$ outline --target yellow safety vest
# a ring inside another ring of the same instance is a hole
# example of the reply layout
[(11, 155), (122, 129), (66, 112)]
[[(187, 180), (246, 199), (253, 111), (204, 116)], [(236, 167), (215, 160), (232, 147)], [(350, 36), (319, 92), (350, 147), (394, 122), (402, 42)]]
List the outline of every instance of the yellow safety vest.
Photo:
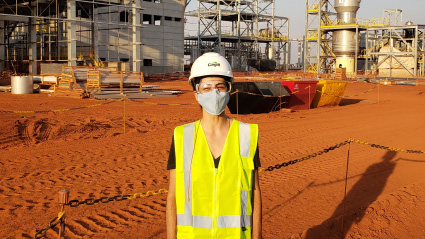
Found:
[(201, 125), (199, 121), (177, 127), (174, 132), (174, 138), (176, 161), (176, 195), (177, 217), (177, 239), (206, 239), (210, 238), (229, 239), (251, 238), (252, 208), (251, 202), (254, 164), (253, 159), (256, 151), (258, 139), (258, 125), (244, 123), (233, 120), (228, 133), (220, 160), (218, 169), (215, 168), (214, 161)]

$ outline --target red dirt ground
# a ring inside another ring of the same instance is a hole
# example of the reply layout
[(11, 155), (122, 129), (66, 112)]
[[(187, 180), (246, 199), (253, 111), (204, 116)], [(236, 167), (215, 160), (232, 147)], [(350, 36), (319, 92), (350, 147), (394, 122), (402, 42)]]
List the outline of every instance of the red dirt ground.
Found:
[[(59, 213), (58, 191), (66, 188), (70, 190), (70, 199), (95, 198), (156, 190), (169, 187), (166, 166), (173, 128), (198, 119), (202, 115), (198, 105), (162, 106), (126, 101), (126, 133), (123, 126), (124, 102), (121, 101), (101, 106), (71, 111), (29, 114), (0, 113), (0, 235), (4, 238), (32, 238), (37, 230), (43, 228)], [(393, 152), (353, 143), (350, 148), (347, 195), (345, 208), (343, 203), (348, 145), (312, 159), (270, 172), (261, 173), (260, 180), (263, 202), (263, 238), (339, 238), (343, 236), (347, 238), (425, 238), (425, 154), (412, 154)], [(364, 95), (343, 99), (340, 105), (290, 113), (282, 111), (268, 114), (230, 116), (241, 121), (260, 124), (260, 155), (263, 168), (310, 154), (343, 141), (351, 137), (376, 144), (399, 148), (425, 150), (425, 86), (381, 85), (378, 93), (378, 88)], [(66, 238), (165, 238), (165, 220), (166, 194), (89, 206), (66, 207), (67, 219)], [(20, 95), (0, 93), (1, 110), (50, 110), (85, 106), (100, 103), (94, 100), (59, 97), (46, 94)], [(196, 103), (185, 81), (154, 82), (165, 89), (184, 90), (185, 94), (172, 98), (150, 99), (144, 101), (158, 103)], [(349, 83), (346, 96), (358, 94), (372, 88), (372, 83)], [(58, 227), (47, 232), (47, 238), (57, 238)]]

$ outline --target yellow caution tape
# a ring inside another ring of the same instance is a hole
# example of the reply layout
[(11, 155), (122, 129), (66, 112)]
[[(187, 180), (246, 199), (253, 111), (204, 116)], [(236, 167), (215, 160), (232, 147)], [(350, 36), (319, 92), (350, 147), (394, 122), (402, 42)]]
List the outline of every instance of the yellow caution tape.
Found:
[(352, 142), (360, 144), (365, 145), (372, 147), (386, 150), (390, 151), (399, 152), (410, 153), (425, 154), (425, 151), (421, 150), (412, 150), (400, 148), (392, 147), (385, 146), (371, 143), (351, 138), (349, 141)]
[(166, 189), (160, 189), (157, 191), (149, 191), (144, 193), (142, 192), (143, 193), (138, 193), (132, 194), (132, 195), (127, 198), (129, 199), (133, 199), (147, 197), (160, 194), (164, 193), (168, 193), (168, 190)]
[(121, 100), (114, 101), (110, 101), (103, 103), (85, 106), (70, 108), (64, 109), (48, 110), (30, 111), (22, 111), (10, 110), (6, 111), (4, 110), (0, 110), (0, 113), (7, 113), (24, 114), (43, 113), (53, 113), (69, 111), (81, 109), (88, 108), (96, 107), (112, 103), (124, 100), (127, 100), (125, 99), (119, 99)]

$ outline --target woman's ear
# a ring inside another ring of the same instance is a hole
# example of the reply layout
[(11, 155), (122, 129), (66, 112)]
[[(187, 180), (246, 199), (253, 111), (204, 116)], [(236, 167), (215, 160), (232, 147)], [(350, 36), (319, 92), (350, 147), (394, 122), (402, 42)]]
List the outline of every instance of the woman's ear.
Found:
[(198, 101), (198, 96), (196, 91), (194, 91), (194, 95), (196, 100)]

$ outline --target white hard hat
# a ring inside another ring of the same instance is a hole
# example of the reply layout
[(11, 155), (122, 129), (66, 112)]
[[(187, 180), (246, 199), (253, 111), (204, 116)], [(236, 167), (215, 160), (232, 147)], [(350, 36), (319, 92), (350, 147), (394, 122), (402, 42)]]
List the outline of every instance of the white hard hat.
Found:
[(227, 77), (231, 79), (233, 78), (232, 70), (230, 65), (228, 61), (224, 57), (217, 53), (213, 52), (208, 52), (196, 59), (192, 66), (190, 75), (189, 80), (189, 84), (193, 85), (194, 78), (206, 76), (222, 76)]

